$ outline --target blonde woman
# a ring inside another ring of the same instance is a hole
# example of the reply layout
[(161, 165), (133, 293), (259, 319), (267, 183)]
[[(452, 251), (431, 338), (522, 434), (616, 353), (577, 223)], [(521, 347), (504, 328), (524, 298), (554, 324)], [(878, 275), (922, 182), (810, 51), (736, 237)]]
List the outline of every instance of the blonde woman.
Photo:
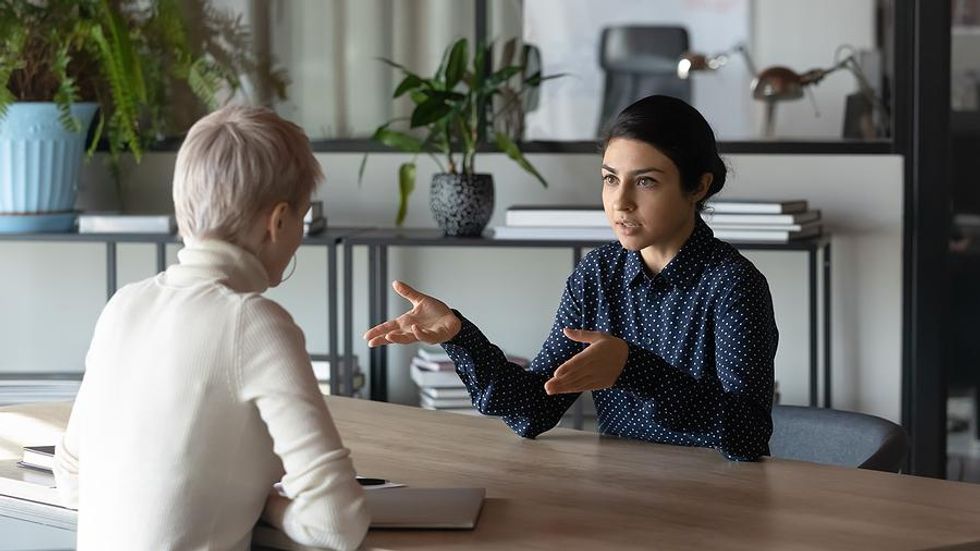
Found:
[[(178, 153), (172, 194), (179, 228), (186, 246), (178, 254), (179, 262), (160, 274), (120, 289), (106, 306), (97, 323), (86, 361), (86, 372), (62, 443), (56, 448), (56, 480), (65, 505), (79, 510), (78, 549), (249, 549), (253, 525), (262, 517), (302, 544), (339, 549), (357, 548), (370, 522), (350, 458), (316, 385), (302, 331), (280, 305), (261, 295), (267, 288), (278, 286), (303, 237), (303, 217), (322, 172), (301, 129), (263, 108), (227, 107), (195, 123)], [(272, 489), (281, 481), (286, 498)]]

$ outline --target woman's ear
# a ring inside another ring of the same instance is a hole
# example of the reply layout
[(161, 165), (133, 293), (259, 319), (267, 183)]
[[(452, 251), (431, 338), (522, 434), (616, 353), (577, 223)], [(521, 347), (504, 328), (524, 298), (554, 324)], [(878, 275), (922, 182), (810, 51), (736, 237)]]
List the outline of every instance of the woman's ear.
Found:
[(267, 230), (271, 241), (275, 243), (279, 240), (286, 221), (285, 218), (287, 214), (289, 207), (288, 203), (284, 202), (280, 202), (273, 207), (268, 219)]
[(693, 202), (696, 204), (701, 202), (707, 195), (713, 181), (713, 174), (709, 172), (705, 172), (701, 177), (697, 188), (692, 195)]

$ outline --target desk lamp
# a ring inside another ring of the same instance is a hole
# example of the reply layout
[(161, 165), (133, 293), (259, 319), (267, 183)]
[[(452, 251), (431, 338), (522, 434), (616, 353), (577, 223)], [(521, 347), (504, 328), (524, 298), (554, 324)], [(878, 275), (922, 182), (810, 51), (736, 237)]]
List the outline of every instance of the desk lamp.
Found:
[(881, 113), (881, 121), (883, 133), (888, 136), (889, 117), (887, 108), (874, 92), (853, 53), (828, 68), (815, 68), (801, 74), (783, 66), (772, 66), (756, 72), (755, 66), (744, 45), (739, 44), (729, 50), (710, 57), (697, 52), (687, 52), (679, 59), (677, 69), (678, 77), (684, 79), (689, 78), (691, 72), (716, 70), (727, 64), (729, 56), (739, 51), (745, 59), (747, 68), (754, 77), (751, 88), (753, 98), (766, 103), (764, 135), (770, 138), (774, 135), (776, 108), (777, 102), (795, 100), (802, 97), (807, 87), (818, 83), (828, 75), (838, 70), (847, 68), (856, 78), (860, 90), (868, 99), (873, 107)]

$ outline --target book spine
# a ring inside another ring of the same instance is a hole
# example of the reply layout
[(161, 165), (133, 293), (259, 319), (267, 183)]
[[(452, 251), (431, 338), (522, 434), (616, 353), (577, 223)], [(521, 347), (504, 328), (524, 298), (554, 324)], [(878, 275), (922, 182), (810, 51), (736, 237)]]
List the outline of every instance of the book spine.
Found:
[(507, 226), (524, 227), (607, 227), (608, 221), (604, 211), (600, 209), (593, 211), (507, 211), (505, 219)]

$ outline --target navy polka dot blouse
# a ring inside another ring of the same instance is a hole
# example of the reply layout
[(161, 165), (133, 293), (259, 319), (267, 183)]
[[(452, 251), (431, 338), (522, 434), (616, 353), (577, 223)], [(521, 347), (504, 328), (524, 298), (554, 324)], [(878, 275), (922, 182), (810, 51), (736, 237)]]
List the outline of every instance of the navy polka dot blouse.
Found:
[(561, 330), (567, 327), (607, 332), (626, 341), (630, 351), (621, 375), (611, 388), (593, 391), (600, 433), (667, 444), (718, 448), (730, 460), (754, 460), (767, 453), (772, 429), (773, 362), (778, 340), (769, 289), (764, 276), (732, 246), (714, 238), (710, 228), (699, 219), (691, 238), (659, 274), (651, 277), (639, 252), (624, 250), (617, 241), (589, 252), (568, 279), (551, 333), (527, 370), (507, 361), (503, 353), (459, 313), (463, 328), (453, 339), (443, 344), (480, 413), (501, 417), (517, 434), (531, 439), (555, 426), (578, 394), (546, 395), (544, 385), (555, 370), (587, 345), (568, 339)]

